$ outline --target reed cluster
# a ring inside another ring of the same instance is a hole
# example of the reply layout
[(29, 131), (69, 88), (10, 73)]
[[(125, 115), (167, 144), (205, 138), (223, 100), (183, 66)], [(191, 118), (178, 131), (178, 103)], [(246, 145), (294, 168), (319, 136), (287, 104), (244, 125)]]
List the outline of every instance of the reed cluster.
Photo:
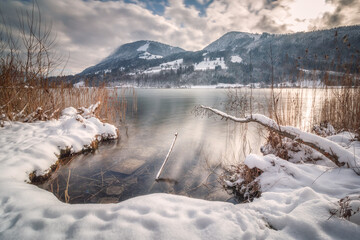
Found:
[[(96, 115), (104, 120), (112, 122), (119, 120), (118, 114), (121, 120), (125, 119), (126, 103), (124, 97), (120, 97), (116, 89), (107, 89), (104, 84), (96, 86), (86, 82), (84, 87), (74, 88), (72, 83), (63, 81), (61, 74), (66, 65), (64, 58), (55, 51), (56, 47), (56, 35), (52, 33), (51, 25), (42, 17), (39, 8), (38, 3), (34, 0), (31, 10), (19, 13), (18, 18), (18, 22), (19, 28), (14, 29), (12, 25), (7, 23), (6, 19), (0, 15), (3, 21), (0, 27), (0, 126), (4, 124), (4, 121), (14, 121), (31, 122), (37, 120), (47, 120), (59, 117), (63, 109), (71, 106), (77, 108), (88, 106), (99, 101), (101, 104)], [(50, 77), (56, 75), (55, 73), (61, 77)]]

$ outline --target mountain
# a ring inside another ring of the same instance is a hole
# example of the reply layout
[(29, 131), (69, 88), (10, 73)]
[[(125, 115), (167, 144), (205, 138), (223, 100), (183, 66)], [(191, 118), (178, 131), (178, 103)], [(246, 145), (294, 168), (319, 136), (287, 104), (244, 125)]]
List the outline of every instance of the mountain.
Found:
[(206, 51), (212, 52), (229, 50), (233, 49), (237, 47), (247, 47), (252, 43), (260, 39), (261, 34), (255, 34), (240, 32), (230, 32), (228, 33), (227, 33), (217, 40), (210, 44), (206, 47), (203, 49)]
[[(161, 59), (161, 58), (178, 53), (186, 51), (178, 47), (174, 47), (161, 43), (153, 41), (148, 41), (142, 40), (122, 45), (116, 49), (113, 53), (96, 65), (88, 68), (83, 71), (82, 74), (87, 74), (94, 73), (100, 71), (104, 71), (108, 69), (119, 68), (124, 68), (130, 66), (134, 66), (141, 65), (147, 62), (147, 60)], [(139, 64), (135, 64), (133, 60), (138, 61)]]
[(80, 79), (85, 77), (98, 81), (136, 84), (142, 86), (162, 86), (166, 85), (173, 86), (226, 83), (235, 83), (262, 82), (269, 83), (272, 79), (276, 82), (293, 81), (305, 76), (312, 72), (317, 72), (319, 79), (323, 74), (338, 75), (343, 72), (358, 73), (360, 58), (360, 26), (349, 26), (326, 30), (288, 34), (271, 34), (267, 33), (255, 34), (240, 32), (229, 32), (199, 51), (194, 52), (152, 41), (139, 41), (122, 45), (109, 56), (96, 65), (86, 69), (76, 77)]

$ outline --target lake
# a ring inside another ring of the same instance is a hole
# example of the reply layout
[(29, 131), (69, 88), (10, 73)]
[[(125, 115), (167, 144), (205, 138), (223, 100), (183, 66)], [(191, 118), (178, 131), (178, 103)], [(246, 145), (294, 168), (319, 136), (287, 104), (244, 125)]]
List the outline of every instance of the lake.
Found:
[[(225, 167), (238, 163), (249, 153), (260, 153), (260, 147), (265, 141), (266, 131), (255, 124), (235, 124), (229, 121), (222, 120), (218, 117), (196, 116), (194, 108), (200, 105), (212, 106), (225, 111), (229, 111), (229, 90), (225, 89), (136, 89), (136, 109), (133, 103), (134, 99), (132, 94), (128, 93), (126, 97), (128, 104), (125, 122), (117, 123), (121, 135), (119, 140), (102, 143), (95, 152), (76, 156), (67, 164), (63, 166), (41, 187), (54, 193), (60, 200), (65, 201), (65, 191), (68, 187), (68, 203), (110, 203), (122, 201), (137, 196), (153, 193), (169, 193), (211, 200), (236, 202), (232, 195), (224, 190), (218, 180), (219, 175)], [(270, 94), (270, 89), (256, 89), (251, 92), (259, 111), (266, 113), (266, 107)], [(173, 141), (175, 132), (179, 133), (173, 149), (161, 175), (162, 181), (155, 182), (155, 177), (165, 158)]]

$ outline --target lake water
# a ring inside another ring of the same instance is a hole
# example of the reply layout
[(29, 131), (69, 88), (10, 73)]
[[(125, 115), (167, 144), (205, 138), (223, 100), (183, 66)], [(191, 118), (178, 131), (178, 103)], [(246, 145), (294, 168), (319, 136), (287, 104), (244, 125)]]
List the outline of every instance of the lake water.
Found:
[[(253, 124), (235, 124), (229, 121), (222, 120), (218, 117), (196, 116), (193, 108), (201, 104), (227, 111), (229, 106), (228, 99), (228, 90), (222, 89), (136, 89), (137, 110), (132, 103), (134, 99), (130, 93), (127, 97), (128, 107), (125, 123), (118, 123), (121, 136), (120, 140), (102, 143), (94, 153), (76, 156), (66, 165), (61, 167), (51, 178), (48, 182), (40, 186), (52, 192), (61, 200), (65, 202), (65, 191), (68, 186), (69, 203), (108, 203), (121, 201), (138, 196), (153, 193), (171, 193), (210, 200), (235, 201), (221, 186), (217, 178), (224, 167), (240, 162), (248, 152), (259, 153), (259, 149), (264, 140), (266, 131)], [(162, 181), (155, 182), (155, 177), (163, 162), (173, 140), (175, 131), (178, 135), (172, 153), (161, 175)], [(270, 89), (258, 89), (253, 91), (253, 97), (259, 105), (267, 105)]]

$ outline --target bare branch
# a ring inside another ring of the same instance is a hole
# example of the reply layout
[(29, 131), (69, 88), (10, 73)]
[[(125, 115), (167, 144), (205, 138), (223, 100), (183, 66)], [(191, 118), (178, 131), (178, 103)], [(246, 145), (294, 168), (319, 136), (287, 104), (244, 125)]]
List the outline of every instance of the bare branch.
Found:
[(297, 128), (288, 126), (282, 126), (278, 125), (275, 121), (263, 115), (259, 114), (253, 114), (244, 118), (238, 118), (227, 114), (219, 110), (208, 107), (201, 105), (201, 108), (214, 113), (226, 119), (231, 120), (235, 122), (242, 123), (255, 122), (265, 127), (278, 134), (291, 139), (305, 145), (310, 147), (319, 152), (340, 167), (344, 166), (348, 167), (352, 169), (360, 176), (360, 158), (354, 154), (339, 145), (338, 144), (327, 139), (310, 133), (304, 132)]

